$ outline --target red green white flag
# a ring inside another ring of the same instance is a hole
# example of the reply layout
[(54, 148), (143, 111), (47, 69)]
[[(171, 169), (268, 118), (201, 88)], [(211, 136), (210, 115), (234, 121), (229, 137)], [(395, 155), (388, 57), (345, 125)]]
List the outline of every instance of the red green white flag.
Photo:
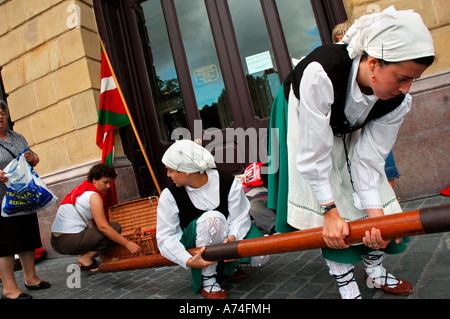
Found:
[[(114, 130), (127, 125), (131, 123), (127, 113), (116, 82), (104, 51), (102, 49), (101, 54), (101, 81), (100, 98), (96, 142), (97, 146), (102, 150), (102, 163), (113, 167), (114, 157)], [(102, 195), (105, 207), (110, 207), (117, 204), (117, 200), (114, 182), (113, 179), (110, 190)]]
[(130, 124), (129, 118), (122, 100), (111, 70), (102, 49), (101, 56), (101, 81), (100, 100), (97, 131), (96, 143), (102, 150), (102, 163), (112, 166), (114, 159), (114, 130), (127, 125)]

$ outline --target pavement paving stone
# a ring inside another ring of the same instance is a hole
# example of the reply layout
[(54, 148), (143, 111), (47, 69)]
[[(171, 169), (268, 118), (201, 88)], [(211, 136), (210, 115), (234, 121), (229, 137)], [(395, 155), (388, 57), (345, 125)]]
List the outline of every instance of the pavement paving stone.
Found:
[[(77, 278), (76, 256), (70, 256), (66, 258), (48, 259), (37, 264), (36, 269), (39, 277), (50, 282), (53, 286), (49, 289), (31, 292), (34, 299), (104, 299), (109, 300), (124, 299), (154, 299), (185, 300), (191, 302), (205, 299), (201, 294), (195, 294), (190, 290), (191, 278), (190, 271), (177, 266), (131, 270), (111, 273), (99, 273), (91, 275), (81, 272)], [(251, 301), (258, 300), (324, 299), (335, 300), (340, 298), (335, 280), (329, 275), (327, 267), (318, 249), (312, 250), (272, 255), (268, 263), (261, 267), (245, 267), (246, 277), (240, 280), (226, 279), (221, 285), (229, 291), (229, 300)], [(363, 264), (359, 263), (355, 265), (355, 276), (364, 299), (448, 299), (450, 295), (450, 232), (445, 233), (431, 234), (412, 237), (406, 252), (398, 255), (386, 255), (383, 265), (392, 273), (399, 277), (409, 281), (414, 285), (415, 290), (410, 296), (392, 296), (378, 290), (368, 288), (365, 284)], [(428, 198), (400, 202), (405, 211), (450, 203), (450, 197), (438, 195)], [(16, 281), (23, 288), (23, 272), (20, 270), (15, 272)]]

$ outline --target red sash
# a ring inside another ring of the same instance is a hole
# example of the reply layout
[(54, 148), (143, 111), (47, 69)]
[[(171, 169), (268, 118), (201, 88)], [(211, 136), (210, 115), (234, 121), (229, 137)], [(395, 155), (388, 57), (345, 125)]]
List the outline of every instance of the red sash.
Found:
[(76, 197), (81, 195), (86, 191), (94, 191), (98, 193), (94, 185), (86, 180), (84, 182), (77, 187), (72, 190), (69, 194), (65, 196), (60, 205), (69, 204), (75, 204)]

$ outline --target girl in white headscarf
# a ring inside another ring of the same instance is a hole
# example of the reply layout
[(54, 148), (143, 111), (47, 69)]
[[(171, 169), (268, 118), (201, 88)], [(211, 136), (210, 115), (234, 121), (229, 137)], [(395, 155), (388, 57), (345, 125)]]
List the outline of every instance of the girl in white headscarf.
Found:
[[(242, 183), (230, 174), (214, 169), (216, 165), (212, 154), (201, 146), (189, 140), (182, 140), (174, 143), (164, 154), (162, 161), (166, 166), (168, 175), (174, 183), (161, 193), (157, 211), (157, 242), (162, 255), (172, 261), (186, 268), (191, 267), (194, 283), (190, 286), (195, 293), (201, 292), (207, 299), (224, 299), (228, 297), (228, 292), (221, 288), (215, 277), (217, 272), (218, 263), (206, 261), (202, 258), (203, 248), (194, 257), (186, 250), (195, 247), (203, 247), (207, 245), (231, 242), (248, 238), (262, 237), (263, 235), (251, 222), (249, 214), (250, 204), (243, 191)], [(223, 273), (232, 276), (238, 263), (245, 263), (256, 266), (267, 262), (268, 257), (263, 256), (244, 259), (236, 262), (229, 262), (221, 264)]]
[[(376, 287), (393, 294), (410, 294), (412, 286), (388, 273), (382, 265), (383, 251), (396, 254), (407, 248), (401, 239), (391, 242), (383, 240), (379, 229), (368, 229), (361, 245), (348, 247), (344, 238), (350, 233), (346, 222), (400, 212), (401, 208), (392, 189), (387, 182), (384, 170), (385, 159), (393, 146), (404, 116), (411, 110), (411, 97), (408, 93), (412, 81), (420, 76), (434, 60), (433, 41), (419, 14), (409, 11), (396, 11), (392, 6), (382, 12), (361, 17), (348, 30), (340, 44), (325, 45), (316, 49), (299, 63), (286, 80), (272, 107), (272, 114), (280, 114), (287, 108), (286, 123), (272, 122), (271, 126), (283, 128), (283, 124), (287, 125), (287, 157), (289, 188), (287, 199), (287, 209), (277, 211), (277, 218), (283, 219), (294, 229), (305, 229), (323, 226), (323, 237), (328, 248), (321, 250), (331, 273), (336, 277), (342, 298), (360, 298), (360, 292), (353, 276), (353, 263), (363, 260), (371, 287)], [(280, 175), (280, 180), (274, 182), (279, 186), (283, 182)], [(271, 190), (271, 182), (269, 178), (269, 199)], [(273, 146), (275, 136), (270, 137)]]

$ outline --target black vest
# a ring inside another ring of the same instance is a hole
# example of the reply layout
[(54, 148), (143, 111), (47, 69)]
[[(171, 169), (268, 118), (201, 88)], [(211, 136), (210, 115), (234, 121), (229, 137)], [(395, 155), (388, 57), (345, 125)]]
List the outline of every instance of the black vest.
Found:
[[(184, 230), (190, 223), (190, 222), (201, 216), (205, 211), (196, 208), (190, 199), (187, 192), (185, 187), (178, 187), (174, 184), (171, 184), (168, 188), (172, 194), (177, 204), (179, 211), (180, 226)], [(228, 212), (228, 195), (230, 191), (231, 186), (234, 180), (234, 176), (228, 173), (218, 170), (219, 174), (219, 184), (220, 202), (218, 206), (214, 209), (220, 212), (227, 218), (229, 213)]]
[(299, 99), (299, 95), (300, 84), (304, 70), (311, 62), (316, 62), (320, 63), (330, 79), (332, 83), (335, 97), (334, 102), (331, 107), (331, 113), (330, 124), (335, 135), (340, 135), (358, 130), (371, 120), (379, 118), (389, 113), (398, 107), (405, 98), (404, 94), (388, 100), (378, 100), (369, 113), (365, 121), (361, 126), (351, 128), (344, 112), (347, 90), (349, 76), (353, 62), (348, 55), (347, 45), (337, 44), (327, 44), (317, 48), (297, 64), (295, 68), (287, 77), (284, 82), (284, 94), (287, 102), (289, 95), (291, 83), (295, 96)]

